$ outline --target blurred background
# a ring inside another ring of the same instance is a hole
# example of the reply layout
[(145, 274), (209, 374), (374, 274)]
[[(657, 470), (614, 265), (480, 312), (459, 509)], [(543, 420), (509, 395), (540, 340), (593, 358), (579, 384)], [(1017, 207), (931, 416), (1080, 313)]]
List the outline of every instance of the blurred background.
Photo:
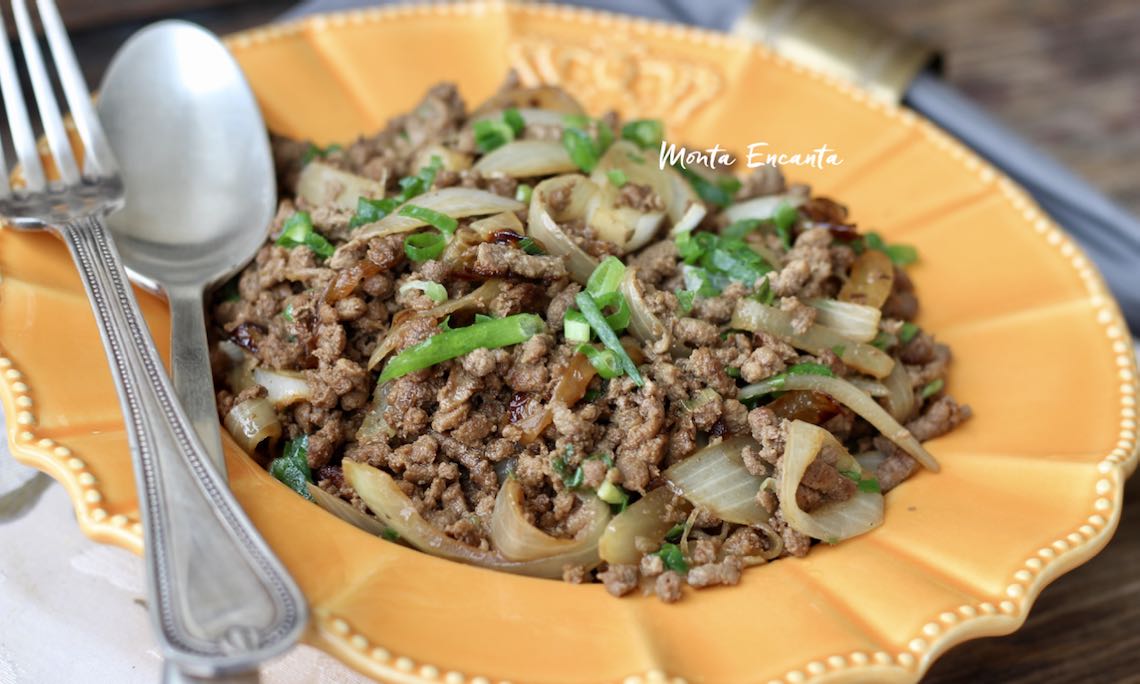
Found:
[[(1140, 4), (1135, 0), (911, 0), (845, 0), (846, 4), (868, 13), (905, 34), (915, 36), (943, 51), (945, 78), (1006, 123), (1091, 182), (1135, 214), (1140, 214), (1140, 38)], [(299, 0), (57, 0), (91, 84), (96, 84), (115, 49), (136, 29), (155, 19), (174, 16), (194, 21), (222, 34), (269, 22), (294, 8)], [(707, 0), (658, 0), (682, 17), (684, 4)], [(591, 6), (605, 6), (605, 1), (593, 0)]]
[[(1140, 38), (1140, 2), (1129, 0), (848, 0), (846, 4), (943, 51), (944, 78), (1016, 131), (1078, 173), (1135, 214), (1140, 214)], [(1140, 683), (1140, 582), (1134, 570), (1140, 566), (1140, 496), (1135, 485), (1131, 487), (1118, 533), (1104, 553), (1048, 588), (1033, 609), (1025, 628), (1006, 638), (975, 641), (956, 648), (936, 663), (926, 681), (932, 683), (971, 682), (1086, 682), (1095, 671), (1097, 681)], [(298, 6), (296, 0), (58, 0), (90, 85), (97, 85), (112, 54), (133, 31), (156, 19), (176, 17), (199, 23), (222, 35), (272, 21)], [(677, 16), (684, 16), (688, 4), (718, 0), (656, 0)], [(605, 0), (580, 0), (592, 6), (606, 6)]]

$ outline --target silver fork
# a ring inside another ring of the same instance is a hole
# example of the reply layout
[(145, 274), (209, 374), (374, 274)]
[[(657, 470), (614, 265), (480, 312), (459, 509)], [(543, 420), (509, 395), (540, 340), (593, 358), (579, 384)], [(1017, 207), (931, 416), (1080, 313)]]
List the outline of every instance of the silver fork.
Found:
[(25, 0), (13, 0), (12, 7), (30, 81), (59, 179), (48, 181), (39, 157), (7, 36), (0, 37), (0, 84), (16, 154), (26, 182), (24, 189), (9, 186), (7, 162), (0, 151), (0, 216), (19, 230), (51, 230), (65, 241), (75, 261), (91, 303), (117, 387), (131, 447), (144, 531), (150, 611), (163, 655), (185, 674), (206, 677), (246, 672), (294, 644), (306, 624), (307, 610), (298, 588), (252, 526), (212, 465), (176, 397), (138, 308), (103, 218), (124, 205), (124, 189), (53, 0), (36, 1), (66, 101), (86, 151), (82, 170), (73, 154)]

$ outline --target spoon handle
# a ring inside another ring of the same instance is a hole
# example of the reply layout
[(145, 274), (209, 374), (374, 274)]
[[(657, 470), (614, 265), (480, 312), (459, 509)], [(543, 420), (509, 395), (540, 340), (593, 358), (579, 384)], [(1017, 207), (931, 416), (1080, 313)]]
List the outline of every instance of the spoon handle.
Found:
[(144, 542), (151, 615), (164, 656), (191, 675), (208, 676), (245, 671), (290, 647), (298, 638), (307, 621), (307, 609), (298, 588), (252, 526), (215, 469), (209, 465), (206, 453), (178, 402), (125, 277), (120, 258), (100, 216), (91, 216), (71, 221), (58, 229), (75, 259), (94, 312), (118, 390), (132, 453), (145, 535)]
[(201, 288), (172, 286), (167, 289), (171, 318), (171, 373), (175, 390), (185, 412), (220, 477), (226, 480), (226, 469), (220, 435), (203, 308)]

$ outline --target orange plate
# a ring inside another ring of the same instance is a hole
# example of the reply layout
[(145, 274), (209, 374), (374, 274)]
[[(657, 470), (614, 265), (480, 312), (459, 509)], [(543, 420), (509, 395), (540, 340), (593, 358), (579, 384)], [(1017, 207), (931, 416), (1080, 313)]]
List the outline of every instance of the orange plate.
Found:
[[(476, 3), (392, 8), (328, 16), (246, 32), (229, 39), (275, 131), (327, 143), (374, 131), (440, 79), (456, 80), (469, 102), (480, 102), (514, 66), (526, 83), (563, 83), (596, 112), (613, 106), (628, 116), (664, 116), (673, 139), (740, 148), (759, 139), (782, 151), (810, 150), (825, 142), (846, 161), (824, 170), (792, 168), (789, 175), (849, 204), (861, 224), (916, 245), (923, 259), (912, 271), (923, 303), (922, 322), (957, 353), (949, 390), (975, 408), (976, 419), (929, 446), (945, 467), (940, 475), (924, 472), (887, 497), (887, 524), (864, 537), (746, 572), (740, 587), (694, 592), (672, 607), (651, 598), (611, 599), (599, 585), (581, 586), (510, 576), (436, 559), (368, 536), (321, 511), (281, 486), (227, 441), (230, 475), (236, 495), (305, 590), (316, 616), (306, 638), (369, 675), (396, 682), (617, 682), (916, 681), (940, 653), (965, 639), (1014, 631), (1044, 585), (1101, 550), (1120, 520), (1122, 482), (1136, 465), (1136, 374), (1127, 330), (1093, 266), (1017, 187), (917, 115), (870, 100), (865, 93), (784, 61), (757, 46), (718, 34), (590, 12), (552, 7)], [(15, 455), (62, 481), (72, 495), (81, 527), (92, 538), (139, 551), (141, 543), (134, 486), (120, 412), (88, 304), (63, 246), (52, 238), (0, 230), (0, 389)], [(145, 313), (165, 354), (168, 315), (161, 301), (140, 293)]]

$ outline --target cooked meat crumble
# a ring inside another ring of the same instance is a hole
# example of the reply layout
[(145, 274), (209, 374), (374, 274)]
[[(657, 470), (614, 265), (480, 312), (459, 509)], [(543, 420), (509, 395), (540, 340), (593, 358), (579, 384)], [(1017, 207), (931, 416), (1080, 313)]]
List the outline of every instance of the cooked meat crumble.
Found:
[[(211, 305), (218, 413), (238, 442), (282, 481), (336, 513), (374, 516), (385, 537), (455, 560), (578, 583), (599, 581), (615, 597), (639, 591), (672, 603), (692, 588), (738, 584), (746, 567), (808, 553), (815, 541), (835, 542), (879, 525), (881, 514), (845, 530), (829, 512), (864, 508), (933, 460), (918, 443), (954, 430), (971, 412), (944, 392), (951, 351), (914, 323), (920, 305), (905, 267), (916, 259), (912, 248), (858, 232), (843, 206), (787, 182), (776, 167), (762, 167), (741, 181), (724, 172), (658, 167), (659, 122), (588, 118), (569, 94), (552, 87), (525, 89), (511, 83), (472, 113), (452, 84), (439, 84), (412, 110), (375, 135), (341, 147), (278, 139), (274, 149), (284, 194), (267, 245)], [(653, 524), (629, 523), (637, 512), (652, 511)]]

